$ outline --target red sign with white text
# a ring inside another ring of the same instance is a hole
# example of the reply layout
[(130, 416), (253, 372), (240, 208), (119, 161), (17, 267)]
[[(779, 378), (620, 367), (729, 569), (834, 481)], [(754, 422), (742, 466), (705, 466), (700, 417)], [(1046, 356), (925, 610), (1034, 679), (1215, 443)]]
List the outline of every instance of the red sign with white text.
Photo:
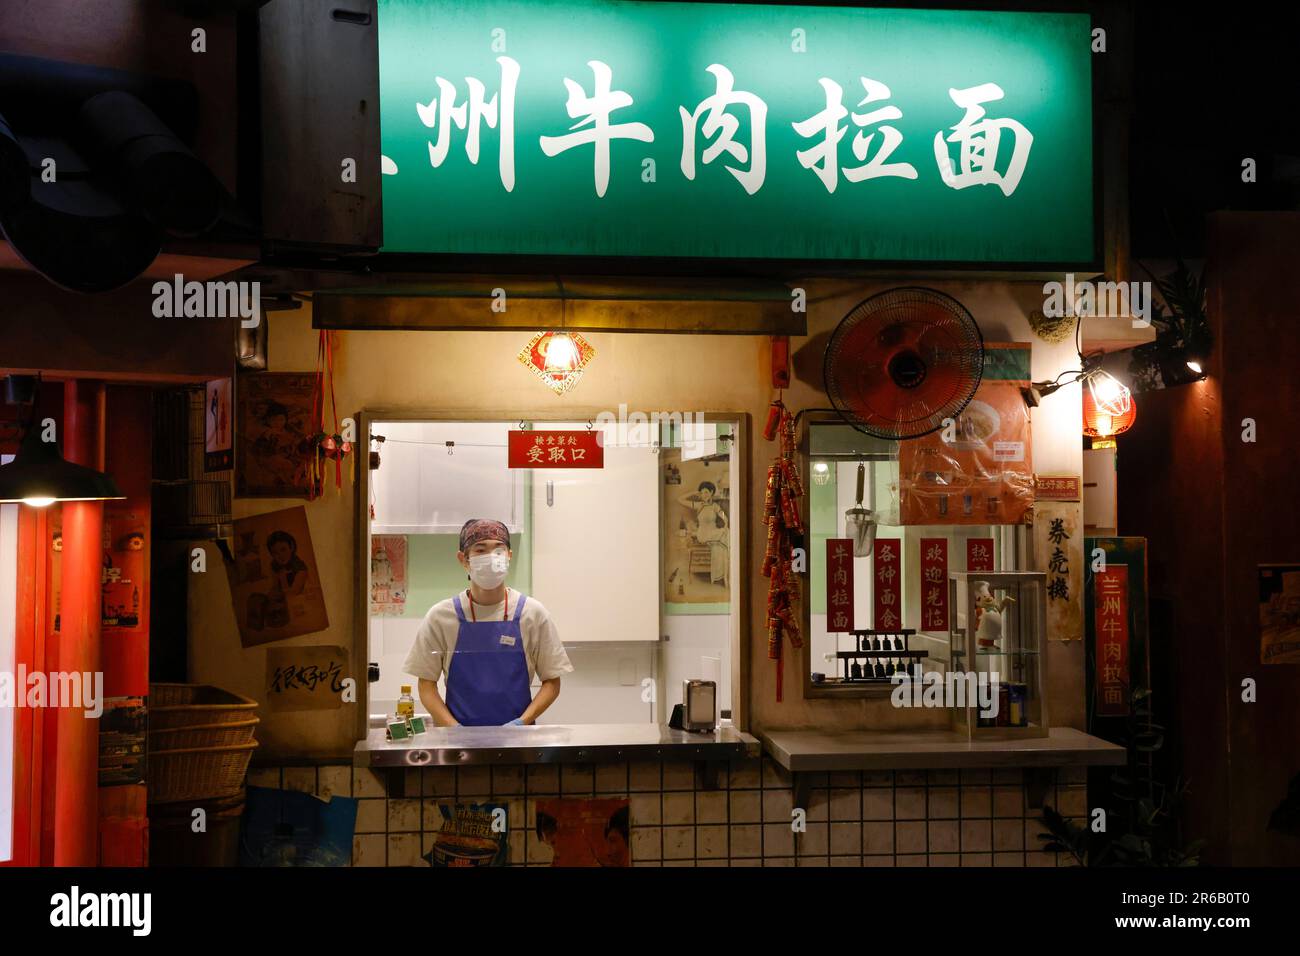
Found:
[(512, 469), (569, 468), (603, 468), (603, 447), (601, 443), (601, 432), (593, 430), (555, 430), (551, 431), (511, 430), (508, 434), (508, 467)]
[(874, 544), (873, 564), (874, 604), (874, 627), (879, 630), (891, 631), (900, 629), (902, 625), (901, 612), (901, 541), (897, 539), (885, 539), (877, 538)]
[(966, 543), (966, 571), (971, 572), (994, 572), (994, 538), (967, 538)]
[(854, 623), (853, 540), (849, 539), (826, 539), (826, 594), (827, 616), (826, 630), (831, 633), (852, 631)]
[(1094, 579), (1094, 608), (1097, 705), (1096, 713), (1101, 716), (1126, 716), (1129, 711), (1129, 667), (1128, 568), (1123, 565), (1111, 565), (1106, 570), (1096, 572)]
[(948, 541), (944, 538), (920, 538), (921, 605), (921, 630), (945, 632), (949, 629), (948, 584)]

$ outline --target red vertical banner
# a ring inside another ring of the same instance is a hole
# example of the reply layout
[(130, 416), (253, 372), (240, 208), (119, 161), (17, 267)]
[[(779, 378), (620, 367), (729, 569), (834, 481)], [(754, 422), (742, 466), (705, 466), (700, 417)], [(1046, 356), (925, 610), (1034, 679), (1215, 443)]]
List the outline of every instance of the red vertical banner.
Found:
[(920, 542), (921, 602), (921, 630), (947, 632), (949, 628), (948, 585), (948, 542), (946, 538), (921, 538)]
[(901, 628), (901, 540), (877, 538), (874, 544), (873, 564), (874, 584), (874, 625), (876, 629), (889, 631)]
[(827, 632), (847, 632), (853, 630), (854, 622), (853, 543), (852, 539), (826, 539), (826, 584)]
[(966, 571), (971, 572), (994, 572), (994, 538), (967, 538), (966, 543)]
[(1115, 565), (1095, 573), (1094, 582), (1095, 621), (1094, 649), (1096, 665), (1095, 682), (1097, 690), (1097, 716), (1126, 716), (1129, 711), (1129, 596), (1127, 566)]

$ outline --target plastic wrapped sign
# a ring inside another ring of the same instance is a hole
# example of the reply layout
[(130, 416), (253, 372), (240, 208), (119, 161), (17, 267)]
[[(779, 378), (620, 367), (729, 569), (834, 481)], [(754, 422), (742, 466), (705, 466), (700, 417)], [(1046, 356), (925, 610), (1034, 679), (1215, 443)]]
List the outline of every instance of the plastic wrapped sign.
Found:
[(901, 523), (905, 525), (987, 525), (1024, 523), (1035, 499), (1029, 413), (1019, 390), (1029, 382), (1030, 345), (1026, 343), (986, 343), (983, 379), (974, 397), (951, 425), (921, 438), (899, 442), (899, 483)]

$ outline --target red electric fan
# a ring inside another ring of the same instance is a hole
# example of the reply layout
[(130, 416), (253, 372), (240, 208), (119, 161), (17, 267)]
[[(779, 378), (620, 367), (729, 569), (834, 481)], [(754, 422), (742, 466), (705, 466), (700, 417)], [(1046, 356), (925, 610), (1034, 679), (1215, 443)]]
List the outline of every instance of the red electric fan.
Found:
[(982, 377), (984, 351), (982, 335), (972, 316), (958, 301), (939, 291), (917, 287), (904, 287), (874, 295), (853, 308), (832, 334), (824, 358), (824, 377), (830, 401), (847, 423), (874, 437), (891, 440), (913, 439), (940, 429), (947, 418), (955, 418), (973, 397)]

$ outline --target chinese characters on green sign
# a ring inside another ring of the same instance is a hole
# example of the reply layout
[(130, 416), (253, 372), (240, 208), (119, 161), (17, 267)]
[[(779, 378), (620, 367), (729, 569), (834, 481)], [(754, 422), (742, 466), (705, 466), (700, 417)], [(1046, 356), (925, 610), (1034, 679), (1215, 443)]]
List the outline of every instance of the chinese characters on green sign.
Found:
[(1088, 19), (1080, 15), (606, 2), (445, 3), (434, 0), (380, 0), (380, 59), (386, 251), (1033, 263), (1085, 262), (1093, 255), (1092, 152)]

